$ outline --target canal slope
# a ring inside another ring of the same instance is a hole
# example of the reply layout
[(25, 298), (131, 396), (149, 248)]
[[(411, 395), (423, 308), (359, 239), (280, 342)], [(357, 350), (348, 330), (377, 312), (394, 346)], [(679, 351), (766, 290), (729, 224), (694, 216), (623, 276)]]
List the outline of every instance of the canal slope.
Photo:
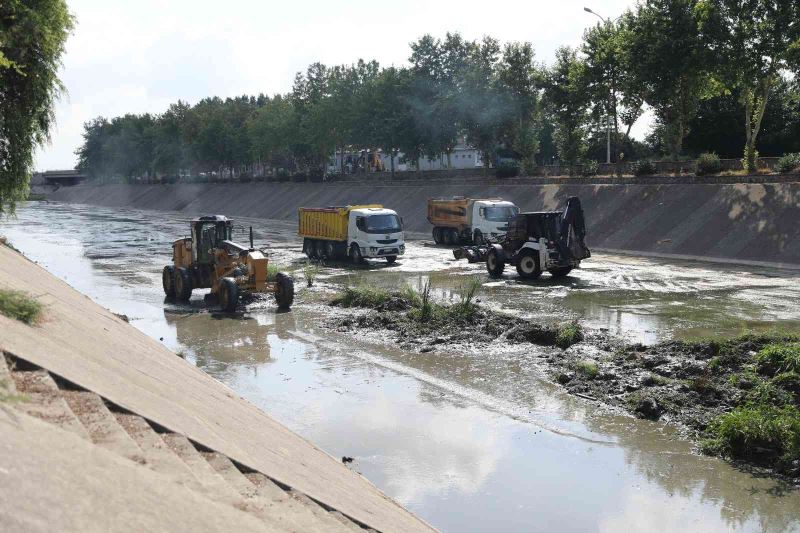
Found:
[(125, 207), (196, 214), (220, 213), (236, 217), (244, 216), (277, 220), (295, 220), (298, 207), (380, 203), (397, 210), (404, 219), (408, 232), (427, 235), (431, 229), (426, 219), (426, 200), (431, 197), (460, 195), (472, 197), (501, 197), (516, 202), (525, 211), (561, 209), (568, 196), (581, 197), (588, 222), (588, 243), (593, 248), (669, 257), (712, 259), (729, 262), (766, 263), (800, 267), (800, 226), (792, 222), (800, 219), (800, 183), (781, 177), (770, 180), (767, 176), (759, 183), (698, 181), (688, 178), (655, 181), (651, 184), (638, 179), (627, 182), (589, 181), (535, 184), (521, 180), (510, 183), (482, 180), (462, 182), (380, 183), (361, 182), (330, 184), (308, 183), (183, 184), (171, 185), (83, 185), (63, 188), (47, 194), (48, 200), (111, 207)]
[[(128, 487), (146, 487), (174, 481), (178, 495), (193, 488), (192, 500), (228, 503), (231, 516), (242, 510), (239, 530), (252, 530), (253, 517), (262, 519), (268, 531), (310, 530), (358, 529), (357, 524), (382, 531), (432, 531), (429, 526), (392, 501), (362, 477), (283, 426), (215, 380), (35, 264), (5, 246), (0, 246), (0, 288), (20, 290), (35, 297), (45, 307), (40, 323), (33, 326), (0, 315), (0, 376), (4, 414), (0, 424), (14, 426), (14, 431), (0, 431), (4, 454), (2, 472), (31, 471), (26, 493), (6, 483), (0, 484), (0, 501), (21, 503), (0, 506), (3, 523), (34, 524), (53, 514), (29, 501), (23, 506), (24, 494), (39, 491), (41, 506), (59, 505), (67, 523), (80, 524), (82, 506), (70, 506), (61, 500), (68, 491), (61, 478), (50, 480), (47, 469), (35, 466), (52, 463), (46, 456), (40, 461), (30, 460), (31, 454), (47, 454), (41, 440), (72, 449), (76, 454), (94, 458), (89, 465), (73, 460), (62, 463), (52, 475), (74, 478), (73, 490), (98, 506), (105, 498), (115, 501), (125, 498)], [(88, 473), (104, 471), (103, 478), (113, 479), (108, 470), (119, 470), (118, 480), (130, 480), (98, 490)], [(104, 516), (110, 529), (120, 530), (131, 524), (151, 522)], [(87, 442), (132, 460), (123, 464), (103, 451), (93, 452)], [(20, 430), (40, 444), (29, 448), (19, 446), (25, 439)], [(133, 471), (136, 464), (146, 466), (162, 477)], [(148, 503), (168, 506), (174, 496)], [(27, 415), (50, 422), (54, 427), (44, 427)], [(132, 510), (148, 507), (138, 498)], [(42, 481), (37, 488), (29, 485), (34, 478)], [(207, 530), (221, 529), (207, 522)], [(18, 416), (4, 407), (22, 411)], [(154, 513), (167, 512), (159, 507)]]

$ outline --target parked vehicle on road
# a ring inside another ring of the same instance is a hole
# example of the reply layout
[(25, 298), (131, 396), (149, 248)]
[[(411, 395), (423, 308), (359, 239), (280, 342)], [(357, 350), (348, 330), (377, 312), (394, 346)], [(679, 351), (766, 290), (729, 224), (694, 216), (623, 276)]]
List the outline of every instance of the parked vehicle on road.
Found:
[(484, 245), (490, 240), (502, 239), (508, 229), (508, 221), (519, 212), (519, 208), (513, 203), (500, 198), (480, 199), (473, 199), (462, 197), (428, 199), (428, 220), (433, 226), (433, 238), (435, 243), (451, 245), (467, 244)]
[(268, 279), (268, 259), (266, 255), (253, 247), (252, 227), (250, 231), (250, 248), (232, 242), (233, 222), (222, 215), (200, 216), (190, 223), (191, 237), (176, 240), (173, 244), (173, 260), (171, 265), (165, 266), (162, 272), (162, 285), (167, 297), (185, 301), (189, 300), (194, 289), (207, 288), (226, 312), (235, 312), (241, 296), (250, 293), (273, 293), (280, 308), (287, 309), (291, 307), (294, 297), (294, 285), (291, 277), (283, 273), (277, 273), (273, 282)]
[(384, 258), (390, 264), (395, 262), (397, 257), (405, 253), (404, 233), (402, 220), (395, 211), (377, 204), (337, 207), (313, 208), (299, 208), (298, 213), (299, 222), (298, 233), (303, 239), (303, 250), (307, 257), (314, 259), (333, 259), (348, 258), (355, 263), (360, 263), (369, 258)]
[(580, 200), (576, 197), (569, 197), (564, 211), (520, 213), (510, 221), (507, 234), (501, 242), (489, 245), (485, 251), (487, 272), (493, 277), (501, 277), (506, 264), (514, 265), (520, 277), (527, 279), (536, 279), (546, 270), (554, 277), (562, 277), (567, 275), (575, 268), (579, 267), (582, 260), (589, 258), (591, 254), (585, 243), (585, 222)]

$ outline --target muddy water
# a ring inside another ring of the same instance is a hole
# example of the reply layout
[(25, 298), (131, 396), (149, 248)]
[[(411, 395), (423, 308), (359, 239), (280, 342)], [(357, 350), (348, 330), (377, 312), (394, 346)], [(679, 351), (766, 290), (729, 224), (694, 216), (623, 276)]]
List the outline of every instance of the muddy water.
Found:
[[(187, 233), (187, 220), (165, 214), (50, 204), (32, 204), (20, 210), (18, 220), (2, 222), (0, 229), (16, 247), (104, 306), (130, 317), (131, 323), (174, 350), (333, 455), (355, 457), (353, 468), (426, 520), (444, 531), (800, 531), (800, 493), (776, 482), (752, 477), (715, 459), (699, 456), (670, 427), (620, 416), (566, 395), (537, 375), (529, 352), (462, 353), (411, 353), (364, 338), (332, 332), (322, 324), (327, 311), (321, 303), (342, 282), (395, 286), (432, 280), (440, 299), (456, 298), (456, 287), (470, 274), (486, 280), (480, 299), (487, 305), (547, 320), (573, 319), (645, 342), (666, 338), (735, 333), (746, 328), (800, 329), (796, 272), (711, 267), (700, 263), (669, 263), (599, 254), (567, 280), (522, 285), (509, 273), (502, 281), (488, 281), (481, 266), (451, 261), (449, 251), (412, 242), (407, 255), (392, 268), (377, 264), (354, 271), (340, 265), (323, 269), (314, 288), (301, 291), (292, 313), (278, 313), (270, 299), (254, 303), (244, 315), (235, 319), (208, 312), (198, 293), (187, 306), (164, 302), (159, 272), (168, 259), (169, 241)], [(291, 269), (301, 259), (291, 224), (252, 221), (258, 243), (269, 235), (273, 259)]]

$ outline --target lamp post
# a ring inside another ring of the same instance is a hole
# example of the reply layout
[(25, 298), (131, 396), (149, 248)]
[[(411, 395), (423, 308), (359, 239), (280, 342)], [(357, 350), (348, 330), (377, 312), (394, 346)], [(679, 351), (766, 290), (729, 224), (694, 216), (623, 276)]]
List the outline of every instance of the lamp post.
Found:
[[(611, 126), (610, 121), (611, 115), (610, 110), (607, 113), (606, 127), (607, 133), (607, 164), (611, 164)], [(611, 20), (603, 17), (588, 7), (583, 7), (584, 11), (594, 15), (601, 19), (605, 23), (611, 23)], [(611, 89), (609, 92), (609, 104), (611, 99)]]

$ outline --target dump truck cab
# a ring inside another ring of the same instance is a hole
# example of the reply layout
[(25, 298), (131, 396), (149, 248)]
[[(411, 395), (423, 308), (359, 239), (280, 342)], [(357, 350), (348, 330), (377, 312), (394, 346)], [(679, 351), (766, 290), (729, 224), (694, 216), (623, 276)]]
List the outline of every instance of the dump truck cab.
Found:
[(268, 279), (268, 259), (264, 252), (254, 249), (252, 228), (250, 228), (250, 247), (244, 246), (233, 241), (233, 222), (223, 215), (209, 215), (193, 219), (190, 224), (191, 237), (180, 239), (173, 242), (172, 264), (164, 267), (162, 274), (162, 284), (167, 297), (185, 301), (189, 300), (194, 289), (210, 288), (213, 295), (226, 311), (232, 312), (236, 309), (241, 295), (260, 292), (273, 292), (280, 308), (289, 309), (294, 299), (293, 279), (282, 273), (277, 273), (274, 280)]
[(516, 266), (518, 274), (524, 279), (537, 279), (545, 269), (554, 277), (561, 277), (570, 273), (572, 269), (579, 267), (582, 260), (589, 258), (591, 254), (585, 243), (586, 228), (580, 200), (576, 197), (569, 197), (564, 211), (533, 212), (517, 214), (509, 223), (506, 237), (499, 243), (489, 246), (486, 256), (487, 270), (491, 276), (498, 277), (502, 275), (506, 262)]
[[(501, 200), (475, 200), (471, 206), (472, 210), (471, 216), (473, 240), (481, 241), (481, 236), (486, 240), (495, 240), (503, 238), (507, 232), (509, 223), (520, 211), (519, 209), (513, 202)], [(479, 236), (479, 239), (474, 239), (475, 234)]]

